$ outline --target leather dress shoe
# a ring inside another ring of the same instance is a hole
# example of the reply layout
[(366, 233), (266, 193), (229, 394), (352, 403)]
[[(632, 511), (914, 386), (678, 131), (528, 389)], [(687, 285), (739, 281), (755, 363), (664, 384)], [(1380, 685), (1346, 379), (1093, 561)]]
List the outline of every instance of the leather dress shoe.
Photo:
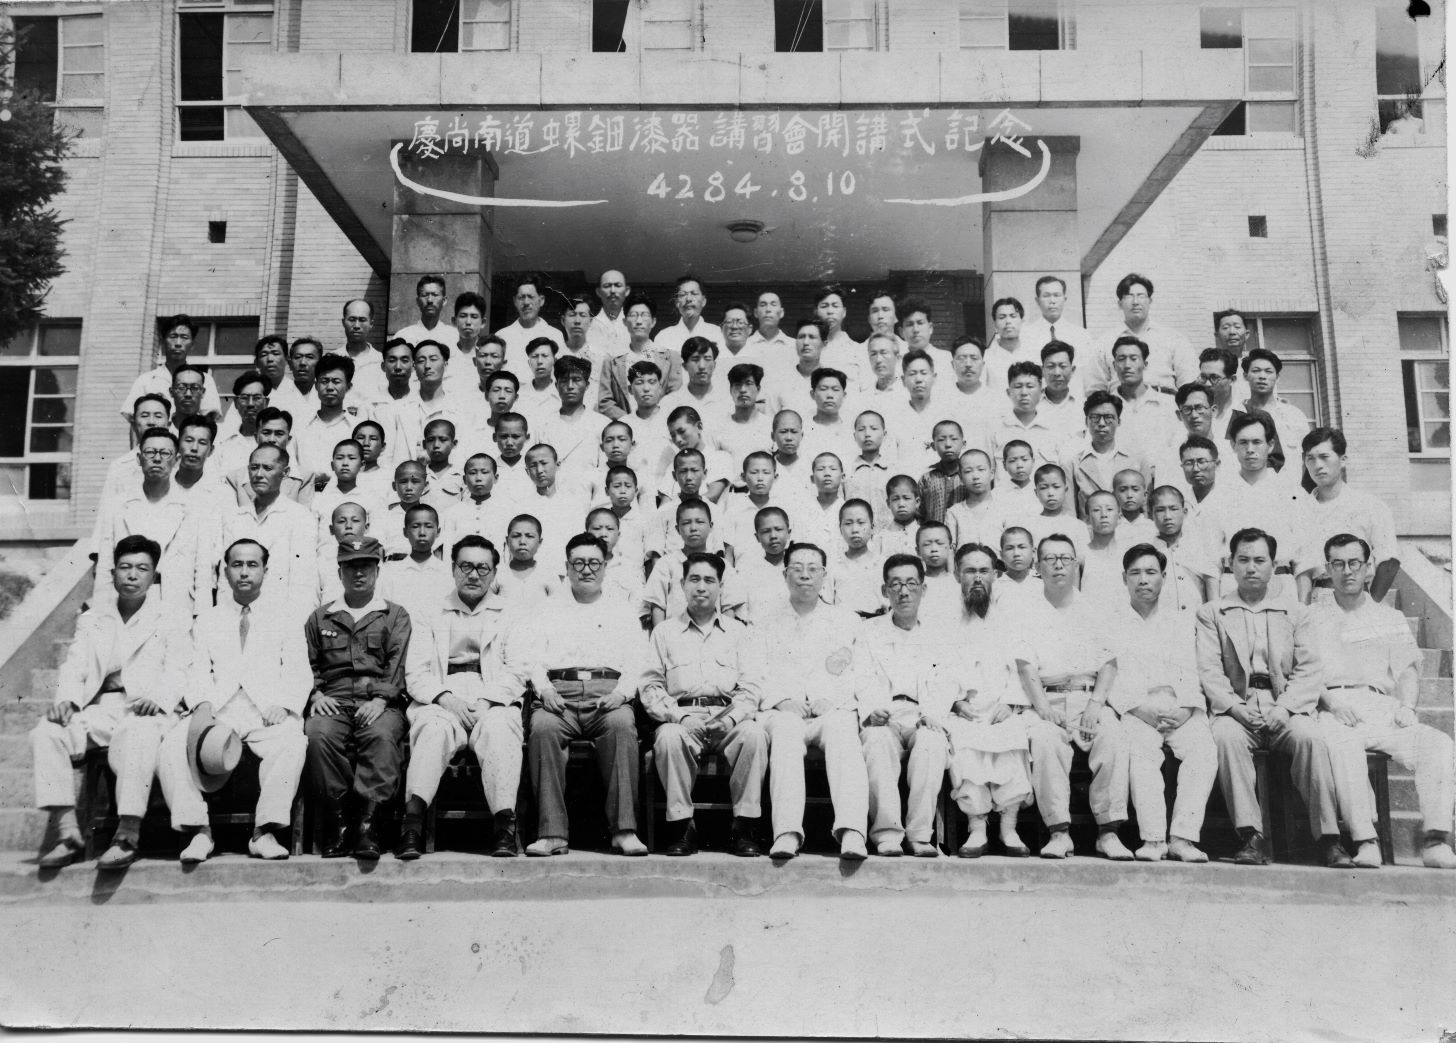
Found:
[(1244, 844), (1234, 856), (1234, 863), (1240, 865), (1268, 865), (1271, 861), (1268, 843), (1262, 834), (1255, 832), (1248, 837)]
[(1354, 868), (1355, 864), (1341, 842), (1337, 838), (1322, 842), (1322, 859), (1325, 867), (1338, 869), (1349, 868)]
[(730, 835), (730, 852), (737, 857), (760, 857), (763, 853), (762, 849), (754, 837), (757, 823), (757, 819), (740, 818), (734, 817)]
[[(394, 854), (398, 860), (414, 860), (420, 858), (424, 851), (424, 844), (422, 830), (413, 826), (402, 828)], [(363, 834), (361, 830), (361, 838)]]
[(516, 857), (518, 853), (518, 844), (514, 811), (504, 811), (493, 816), (495, 826), (490, 854), (494, 857)]
[(356, 831), (356, 838), (353, 853), (355, 858), (363, 860), (377, 860), (383, 851), (375, 833), (374, 819), (379, 807), (376, 802), (365, 802), (359, 814)]
[(67, 836), (60, 839), (56, 845), (37, 860), (37, 866), (41, 869), (59, 869), (80, 860), (84, 852), (84, 843), (80, 838)]
[(677, 838), (665, 847), (663, 855), (680, 857), (691, 855), (698, 851), (695, 824), (691, 818), (685, 821)]
[(349, 853), (348, 840), (348, 827), (344, 814), (342, 801), (327, 802), (322, 810), (323, 834), (321, 846), (321, 858), (343, 858)]
[(97, 860), (96, 869), (100, 871), (120, 870), (130, 866), (136, 861), (139, 855), (135, 841), (125, 838), (115, 840), (102, 856)]

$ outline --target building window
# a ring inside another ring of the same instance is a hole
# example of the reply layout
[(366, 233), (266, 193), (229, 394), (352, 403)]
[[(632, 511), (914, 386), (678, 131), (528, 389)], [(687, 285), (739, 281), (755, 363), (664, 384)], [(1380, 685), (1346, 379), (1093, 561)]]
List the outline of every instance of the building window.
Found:
[(694, 16), (695, 0), (592, 0), (592, 51), (600, 53), (638, 52), (642, 50), (691, 50), (696, 48), (697, 32)]
[(411, 7), (411, 52), (421, 53), (499, 51), (511, 49), (512, 23), (512, 0), (413, 0)]
[(82, 327), (80, 320), (47, 321), (0, 346), (0, 494), (31, 500), (65, 500), (70, 498), (75, 402)]
[(1075, 49), (1075, 25), (1070, 0), (960, 0), (959, 11), (960, 39), (962, 49), (1049, 50)]
[(180, 12), (177, 54), (179, 139), (183, 141), (215, 141), (263, 138), (259, 128), (234, 100), (242, 93), (239, 78), (243, 57), (273, 50), (273, 12), (257, 10), (259, 5), (245, 0), (234, 0), (229, 4), (214, 5), (225, 10), (203, 12), (192, 10)]
[(1202, 8), (1200, 12), (1200, 46), (1204, 49), (1228, 49), (1237, 47), (1243, 49), (1245, 69), (1245, 98), (1215, 131), (1214, 135), (1227, 136), (1268, 133), (1297, 134), (1296, 13), (1294, 8)]
[(1376, 13), (1376, 87), (1378, 117), (1382, 133), (1404, 118), (1417, 121), (1415, 129), (1424, 130), (1428, 119), (1439, 124), (1444, 120), (1444, 87), (1433, 71), (1444, 67), (1444, 53), (1439, 33), (1429, 40), (1425, 31), (1431, 29), (1408, 16), (1404, 6), (1377, 8)]
[[(253, 349), (260, 335), (258, 318), (252, 317), (235, 317), (212, 319), (192, 318), (199, 328), (189, 355), (189, 362), (207, 370), (213, 378), (220, 396), (225, 404), (231, 402), (233, 381), (241, 374), (253, 369)], [(154, 364), (161, 364), (163, 330), (159, 319)]]
[(1314, 316), (1306, 315), (1248, 316), (1252, 326), (1247, 348), (1264, 347), (1278, 355), (1283, 365), (1278, 384), (1278, 394), (1300, 409), (1316, 425), (1323, 423), (1324, 412), (1322, 398), (1321, 360), (1317, 348)]
[(1268, 238), (1268, 230), (1267, 217), (1263, 215), (1248, 215), (1248, 228), (1250, 237), (1261, 238)]
[(1448, 331), (1443, 315), (1400, 314), (1397, 318), (1409, 454), (1436, 457), (1449, 457), (1451, 432)]
[(875, 50), (878, 37), (877, 0), (775, 0), (775, 50), (782, 52), (806, 52), (848, 50)]
[(84, 135), (100, 133), (104, 95), (104, 43), (102, 14), (55, 17), (17, 17), (13, 19), (15, 42), (13, 73), (14, 90), (55, 106), (57, 122)]

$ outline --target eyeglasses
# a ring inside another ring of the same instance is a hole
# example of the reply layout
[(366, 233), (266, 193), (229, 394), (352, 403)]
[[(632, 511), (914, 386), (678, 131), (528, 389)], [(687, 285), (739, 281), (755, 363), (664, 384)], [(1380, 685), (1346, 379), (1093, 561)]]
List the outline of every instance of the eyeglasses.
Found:
[(1184, 412), (1190, 414), (1202, 414), (1211, 412), (1211, 408), (1207, 405), (1200, 405), (1186, 404), (1183, 408)]
[(1200, 374), (1198, 378), (1199, 383), (1208, 384), (1216, 384), (1228, 382), (1230, 378), (1225, 375), (1219, 374)]
[(268, 396), (263, 394), (241, 394), (233, 397), (235, 402), (252, 404), (266, 401)]
[(1365, 567), (1368, 563), (1363, 560), (1356, 559), (1354, 560), (1331, 560), (1327, 561), (1327, 566), (1331, 571), (1340, 572), (1353, 572)]
[(576, 572), (596, 572), (601, 570), (604, 566), (605, 562), (601, 559), (571, 559), (567, 562)]
[(455, 567), (462, 575), (469, 576), (483, 577), (491, 574), (494, 570), (494, 566), (488, 563), (475, 564), (464, 562), (458, 562)]
[(1105, 425), (1116, 423), (1119, 418), (1114, 414), (1092, 413), (1087, 415), (1086, 419), (1088, 423)]
[(1071, 564), (1077, 560), (1074, 555), (1061, 554), (1057, 555), (1048, 555), (1044, 556), (1040, 559), (1043, 564), (1055, 566), (1065, 566)]
[(179, 393), (201, 393), (204, 389), (204, 385), (200, 384), (172, 384), (171, 389), (174, 394)]
[(160, 460), (170, 458), (175, 455), (173, 450), (169, 449), (144, 449), (140, 451), (142, 456), (149, 459)]
[(749, 328), (750, 324), (746, 321), (738, 320), (726, 321), (722, 324), (724, 329), (744, 329)]
[(894, 592), (910, 591), (912, 592), (921, 588), (922, 584), (920, 580), (893, 580), (886, 583), (887, 588)]

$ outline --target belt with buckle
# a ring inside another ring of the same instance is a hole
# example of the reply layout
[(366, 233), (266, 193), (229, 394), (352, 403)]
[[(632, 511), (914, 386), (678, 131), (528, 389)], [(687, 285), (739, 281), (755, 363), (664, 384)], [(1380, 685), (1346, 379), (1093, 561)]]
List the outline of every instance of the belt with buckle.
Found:
[(463, 673), (477, 673), (480, 669), (480, 661), (476, 660), (472, 662), (449, 663), (447, 667), (447, 674), (451, 675)]
[(725, 706), (730, 704), (731, 700), (726, 694), (716, 696), (681, 696), (677, 698), (677, 706)]
[(907, 694), (896, 694), (892, 696), (892, 702), (907, 702), (912, 704), (919, 705), (919, 700)]
[(1266, 673), (1256, 673), (1249, 676), (1246, 688), (1253, 689), (1272, 691), (1272, 679), (1270, 675)]
[(621, 676), (620, 671), (604, 668), (572, 668), (572, 669), (547, 670), (547, 679), (553, 682), (559, 681), (584, 682), (600, 680), (618, 680)]
[(1370, 692), (1382, 696), (1387, 696), (1386, 692), (1372, 685), (1364, 684), (1348, 684), (1344, 685), (1333, 685), (1327, 686), (1327, 690), (1332, 691), (1349, 690)]
[(1095, 682), (1065, 682), (1044, 686), (1044, 692), (1053, 693), (1092, 692), (1095, 687)]

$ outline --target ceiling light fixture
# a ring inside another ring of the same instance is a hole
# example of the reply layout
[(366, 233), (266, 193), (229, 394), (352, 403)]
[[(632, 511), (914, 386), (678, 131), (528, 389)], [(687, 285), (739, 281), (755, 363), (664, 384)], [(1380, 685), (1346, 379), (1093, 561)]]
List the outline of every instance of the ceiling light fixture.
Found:
[(756, 241), (765, 230), (765, 225), (762, 221), (747, 219), (743, 219), (729, 222), (726, 226), (732, 240), (739, 243), (750, 243)]

